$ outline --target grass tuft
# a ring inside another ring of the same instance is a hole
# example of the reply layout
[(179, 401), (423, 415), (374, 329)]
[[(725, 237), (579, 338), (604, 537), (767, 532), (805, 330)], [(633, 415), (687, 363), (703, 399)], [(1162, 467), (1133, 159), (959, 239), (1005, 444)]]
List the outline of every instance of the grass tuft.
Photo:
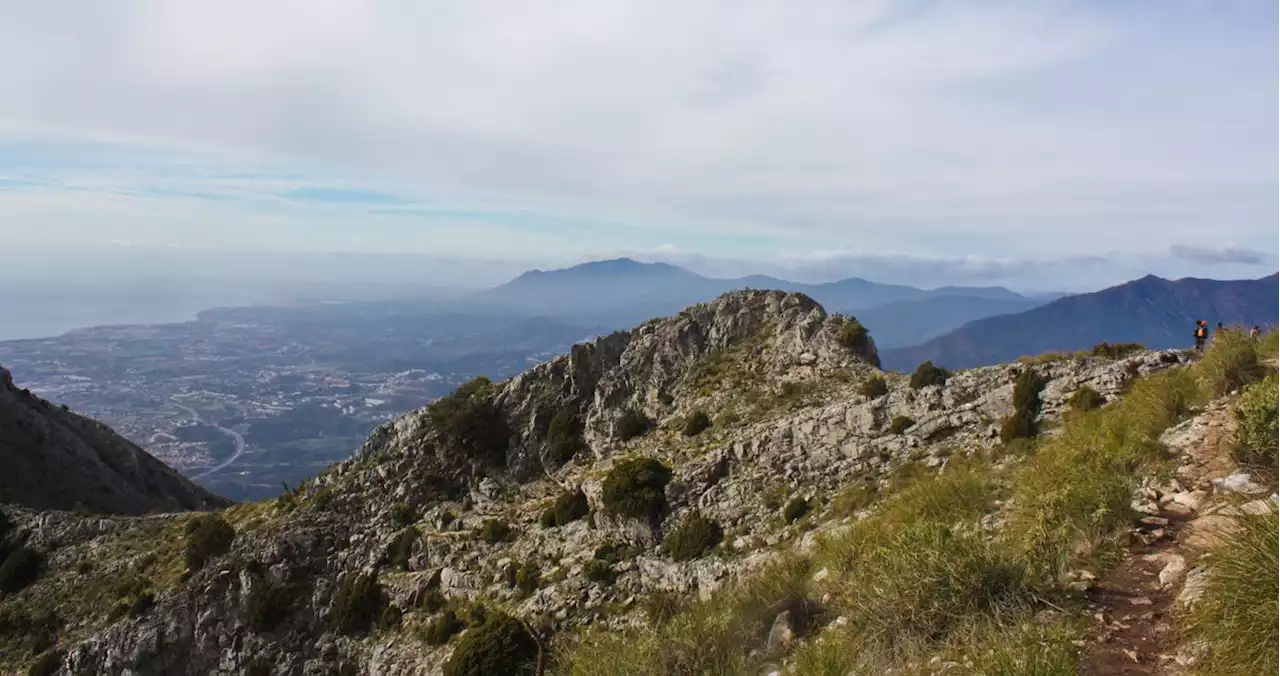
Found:
[(1204, 594), (1194, 607), (1189, 626), (1191, 635), (1207, 644), (1210, 652), (1197, 668), (1200, 673), (1227, 676), (1277, 673), (1280, 669), (1277, 659), (1280, 646), (1276, 629), (1280, 621), (1277, 599), (1280, 594), (1277, 572), (1280, 568), (1277, 552), (1280, 547), (1280, 519), (1274, 509), (1267, 514), (1241, 517), (1238, 528), (1215, 549), (1209, 565), (1209, 578)]

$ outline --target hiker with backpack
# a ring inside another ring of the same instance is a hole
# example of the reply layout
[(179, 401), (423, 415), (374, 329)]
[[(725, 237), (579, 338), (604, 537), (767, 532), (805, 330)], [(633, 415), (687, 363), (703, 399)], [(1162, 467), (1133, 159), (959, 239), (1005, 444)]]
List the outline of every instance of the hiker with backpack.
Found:
[(1198, 352), (1202, 352), (1208, 337), (1208, 329), (1206, 320), (1201, 319), (1197, 321), (1196, 328), (1194, 333), (1195, 343), (1195, 350)]

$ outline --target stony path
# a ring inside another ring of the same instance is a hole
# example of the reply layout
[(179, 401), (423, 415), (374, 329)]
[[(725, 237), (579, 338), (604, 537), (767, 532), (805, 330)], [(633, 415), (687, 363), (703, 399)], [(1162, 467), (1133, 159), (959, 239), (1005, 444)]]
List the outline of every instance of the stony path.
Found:
[(1135, 494), (1134, 507), (1146, 515), (1132, 537), (1133, 543), (1125, 559), (1115, 566), (1089, 591), (1090, 611), (1095, 625), (1081, 652), (1081, 673), (1093, 675), (1183, 675), (1194, 662), (1194, 650), (1180, 644), (1176, 615), (1195, 601), (1203, 585), (1204, 571), (1195, 565), (1199, 556), (1232, 527), (1238, 509), (1250, 510), (1251, 505), (1231, 506), (1239, 499), (1224, 497), (1231, 493), (1258, 498), (1269, 491), (1239, 473), (1231, 454), (1233, 427), (1228, 399), (1220, 399), (1210, 404), (1201, 414), (1167, 431), (1160, 440), (1182, 459), (1175, 478), (1165, 483), (1150, 482)]

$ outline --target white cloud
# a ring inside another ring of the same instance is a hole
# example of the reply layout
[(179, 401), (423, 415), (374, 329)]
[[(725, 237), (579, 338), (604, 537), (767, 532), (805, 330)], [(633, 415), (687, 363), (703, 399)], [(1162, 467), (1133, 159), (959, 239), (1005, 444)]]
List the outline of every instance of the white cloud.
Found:
[[(727, 2), (356, 2), (302, 0), (98, 3), (35, 0), (6, 5), (0, 23), (0, 138), (32, 138), (32, 128), (218, 155), (250, 167), (278, 157), (364, 190), (403, 194), (383, 183), (392, 180), (463, 206), (500, 199), (510, 211), (600, 224), (528, 232), (507, 222), (418, 220), (403, 228), (353, 210), (291, 211), (267, 197), (269, 180), (211, 180), (193, 161), (172, 177), (189, 193), (220, 189), (248, 194), (240, 204), (159, 206), (150, 200), (85, 196), (58, 206), (0, 194), (6, 213), (83, 232), (89, 222), (119, 238), (308, 248), (428, 246), (470, 256), (482, 247), (505, 256), (573, 254), (603, 248), (655, 249), (660, 243), (715, 256), (762, 257), (789, 250), (899, 251), (954, 260), (1020, 260), (1089, 254), (1103, 246), (1133, 252), (1211, 246), (1224, 236), (1246, 248), (1276, 250), (1277, 144), (1275, 5), (1264, 3), (1087, 3)], [(127, 175), (125, 191), (155, 184), (152, 176)], [(127, 173), (123, 161), (90, 171)], [(0, 176), (8, 170), (0, 145)]]

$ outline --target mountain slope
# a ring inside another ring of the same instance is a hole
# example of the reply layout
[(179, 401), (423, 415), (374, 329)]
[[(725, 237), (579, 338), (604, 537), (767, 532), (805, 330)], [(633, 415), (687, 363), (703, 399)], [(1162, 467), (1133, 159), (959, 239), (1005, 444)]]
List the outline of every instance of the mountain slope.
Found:
[(0, 474), (0, 502), (18, 504), (37, 509), (69, 510), (78, 507), (102, 514), (141, 514), (146, 512), (199, 510), (226, 507), (230, 502), (199, 487), (102, 424), (56, 406), (15, 386), (8, 370), (0, 367)]
[(1025, 312), (982, 319), (915, 347), (885, 350), (882, 356), (886, 369), (907, 370), (928, 359), (947, 368), (962, 368), (1011, 361), (1023, 356), (1047, 352), (1085, 350), (1100, 342), (1122, 343), (1137, 342), (1151, 348), (1191, 347), (1195, 319), (1206, 319), (1212, 327), (1220, 320), (1226, 324), (1275, 325), (1280, 294), (1277, 274), (1260, 279), (1225, 281), (1189, 278), (1172, 281), (1150, 276), (1093, 293), (1070, 296)]
[[(49, 657), (68, 673), (249, 673), (440, 674), (456, 652), (477, 641), (488, 621), (477, 620), (462, 638), (453, 637), (471, 618), (517, 616), (544, 639), (595, 625), (614, 632), (645, 625), (650, 600), (707, 597), (732, 580), (752, 573), (819, 534), (841, 527), (861, 504), (841, 496), (888, 483), (903, 467), (929, 468), (997, 446), (1001, 421), (1012, 412), (1017, 366), (992, 367), (956, 374), (943, 385), (912, 389), (905, 378), (876, 370), (876, 348), (852, 323), (799, 294), (754, 291), (734, 293), (587, 343), (501, 384), (476, 380), (449, 397), (378, 428), (357, 454), (276, 500), (236, 505), (211, 518), (191, 515), (85, 520), (73, 514), (8, 510), (8, 516), (31, 549), (56, 552), (38, 579), (14, 595), (0, 596), (0, 615), (57, 613), (56, 643), (67, 650)], [(1044, 366), (1043, 418), (1057, 420), (1075, 389), (1086, 384), (1110, 400), (1137, 374), (1185, 362), (1181, 353), (1145, 353), (1124, 359), (1069, 360)], [(13, 623), (11, 650), (0, 644), (0, 670), (29, 665), (50, 641), (37, 621)], [(643, 457), (666, 469), (636, 470), (630, 461)], [(883, 393), (868, 397), (862, 388), (883, 376)], [(642, 673), (687, 673), (653, 664)], [(639, 517), (621, 505), (653, 505)], [(784, 517), (803, 503), (809, 518)]]
[(1019, 313), (1049, 302), (1019, 297), (1013, 299), (958, 295), (936, 297), (892, 303), (858, 311), (857, 317), (876, 337), (878, 348), (887, 349), (916, 345), (954, 330), (971, 321), (999, 315)]

